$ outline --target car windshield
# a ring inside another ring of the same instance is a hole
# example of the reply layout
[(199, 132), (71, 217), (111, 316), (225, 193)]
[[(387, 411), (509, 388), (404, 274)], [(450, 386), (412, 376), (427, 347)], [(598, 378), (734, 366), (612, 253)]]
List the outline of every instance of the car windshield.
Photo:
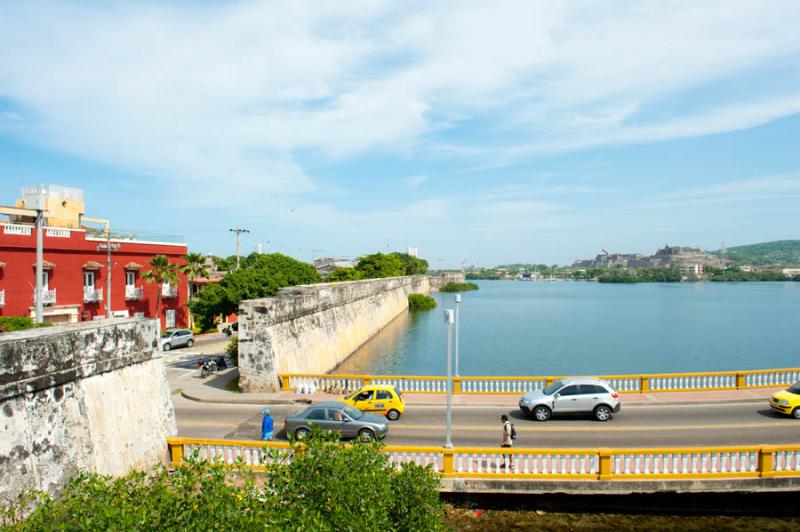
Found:
[(352, 420), (357, 420), (363, 417), (363, 413), (355, 408), (348, 405), (344, 405), (342, 409)]
[(561, 388), (564, 385), (562, 381), (558, 380), (560, 381), (556, 381), (549, 386), (547, 387), (542, 390), (545, 395), (551, 395)]
[(788, 392), (794, 394), (800, 395), (800, 382), (798, 382), (793, 385), (787, 389)]

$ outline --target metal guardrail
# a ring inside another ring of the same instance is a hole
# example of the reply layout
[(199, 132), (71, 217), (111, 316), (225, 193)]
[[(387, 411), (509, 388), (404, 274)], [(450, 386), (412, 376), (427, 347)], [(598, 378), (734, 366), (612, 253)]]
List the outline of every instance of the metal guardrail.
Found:
[[(800, 368), (773, 369), (740, 371), (595, 376), (606, 380), (617, 390), (624, 393), (730, 390), (781, 386), (792, 384), (800, 379)], [(354, 391), (367, 384), (386, 384), (395, 386), (404, 393), (446, 393), (447, 378), (439, 376), (392, 376), (329, 374), (303, 374), (288, 373), (279, 375), (280, 389), (286, 391), (308, 388), (335, 393)], [(466, 377), (453, 377), (453, 394), (519, 394), (542, 388), (565, 376), (532, 376), (508, 377), (494, 376)]]
[[(588, 480), (660, 480), (762, 478), (785, 476), (800, 476), (800, 444), (783, 445), (628, 449), (595, 449), (457, 448), (449, 449), (427, 446), (385, 446), (382, 451), (388, 454), (389, 463), (397, 467), (410, 462), (430, 467), (445, 478), (506, 478)], [(201, 459), (218, 460), (231, 465), (239, 461), (250, 468), (261, 469), (272, 459), (266, 450), (276, 450), (282, 459), (291, 459), (292, 448), (289, 443), (185, 438), (167, 438), (173, 465), (178, 466), (186, 456), (196, 452)]]

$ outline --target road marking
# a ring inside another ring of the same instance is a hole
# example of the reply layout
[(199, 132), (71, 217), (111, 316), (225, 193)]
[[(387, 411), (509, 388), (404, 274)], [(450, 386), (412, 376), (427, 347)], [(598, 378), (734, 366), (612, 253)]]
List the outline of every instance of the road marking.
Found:
[[(799, 427), (796, 423), (790, 421), (786, 422), (771, 422), (744, 424), (718, 424), (696, 425), (652, 425), (630, 426), (609, 426), (603, 427), (577, 426), (567, 427), (562, 425), (535, 427), (524, 427), (515, 426), (517, 431), (538, 432), (543, 431), (552, 432), (597, 431), (604, 432), (627, 431), (698, 430), (740, 429), (777, 427), (781, 428), (788, 427)], [(391, 429), (398, 430), (444, 430), (446, 425), (398, 425), (390, 425)], [(453, 425), (452, 429), (462, 431), (486, 431), (499, 432), (502, 427), (470, 426)]]

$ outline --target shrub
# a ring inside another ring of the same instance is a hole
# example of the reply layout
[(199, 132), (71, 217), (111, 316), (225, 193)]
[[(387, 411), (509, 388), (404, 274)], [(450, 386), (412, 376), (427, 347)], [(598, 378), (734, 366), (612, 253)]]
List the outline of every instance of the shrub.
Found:
[(233, 361), (234, 365), (238, 366), (238, 336), (233, 336), (226, 347), (225, 352)]
[(474, 290), (478, 290), (479, 286), (474, 283), (466, 283), (448, 282), (439, 289), (440, 292), (458, 292)]
[(274, 450), (266, 452), (274, 461), (266, 466), (264, 482), (257, 482), (253, 473), (242, 465), (233, 468), (191, 457), (171, 473), (161, 466), (147, 472), (134, 472), (120, 478), (82, 472), (72, 479), (58, 498), (35, 492), (27, 492), (14, 504), (0, 512), (0, 525), (13, 530), (183, 530), (311, 530), (319, 531), (360, 530), (443, 530), (443, 506), (439, 500), (437, 475), (429, 468), (410, 464), (396, 470), (381, 451), (381, 444), (345, 445), (334, 435), (316, 430), (304, 443), (293, 443), (291, 462)]
[(0, 333), (5, 332), (10, 332), (24, 330), (32, 328), (50, 326), (53, 324), (47, 323), (35, 324), (32, 318), (25, 316), (13, 316), (11, 317), (0, 317)]
[(424, 310), (429, 310), (435, 308), (437, 305), (436, 301), (433, 297), (421, 294), (411, 294), (408, 296), (409, 310), (413, 311)]

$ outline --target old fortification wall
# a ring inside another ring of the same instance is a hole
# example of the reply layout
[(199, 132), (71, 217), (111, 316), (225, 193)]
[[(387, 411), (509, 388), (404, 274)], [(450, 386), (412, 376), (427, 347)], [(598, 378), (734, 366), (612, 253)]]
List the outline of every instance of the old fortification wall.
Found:
[[(274, 391), (278, 388), (278, 373), (324, 373), (333, 369), (401, 313), (408, 309), (407, 296), (412, 293), (426, 294), (442, 285), (445, 281), (430, 276), (408, 276), (391, 278), (282, 288), (275, 297), (241, 302), (239, 313), (239, 352), (240, 388), (244, 391)], [(456, 275), (446, 280), (463, 280), (463, 276)]]
[(156, 320), (118, 318), (104, 321), (52, 327), (0, 335), (0, 500), (15, 496), (22, 488), (34, 488), (56, 493), (67, 479), (80, 469), (107, 474), (123, 474), (132, 469), (151, 465), (167, 458), (166, 437), (176, 434), (176, 423), (165, 372), (157, 342), (159, 330)]

